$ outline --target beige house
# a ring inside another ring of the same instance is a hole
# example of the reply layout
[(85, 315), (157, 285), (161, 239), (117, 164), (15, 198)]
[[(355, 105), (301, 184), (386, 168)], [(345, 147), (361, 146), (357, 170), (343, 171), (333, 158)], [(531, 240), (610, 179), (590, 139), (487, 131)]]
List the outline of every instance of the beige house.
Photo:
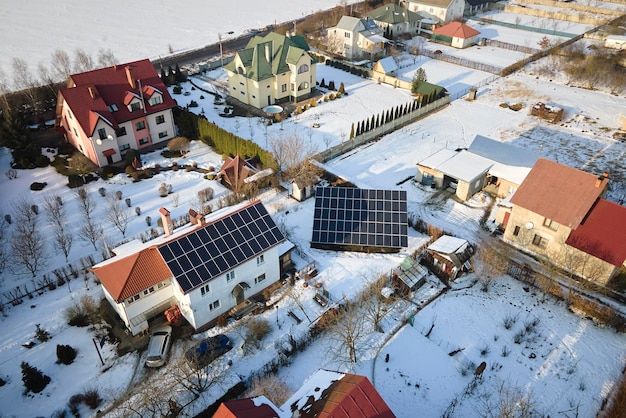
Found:
[(443, 149), (420, 161), (417, 166), (418, 170), (415, 180), (424, 185), (439, 188), (453, 187), (457, 198), (464, 201), (469, 199), (476, 193), (486, 188), (497, 197), (506, 197), (517, 189), (531, 169), (538, 157), (534, 152), (485, 137), (477, 135), (468, 149), (458, 150)]
[(557, 265), (581, 277), (606, 284), (626, 262), (626, 207), (602, 199), (608, 184), (608, 177), (606, 173), (599, 176), (543, 159), (539, 159), (520, 187), (511, 198), (509, 207), (501, 207), (498, 217), (505, 229), (503, 240), (529, 252), (545, 257)]
[(343, 16), (335, 27), (329, 28), (327, 32), (327, 46), (330, 52), (336, 54), (341, 55), (351, 60), (356, 59), (372, 59), (382, 56), (384, 52), (384, 45), (387, 40), (383, 35), (382, 29), (370, 18), (359, 18), (348, 16)]
[(432, 40), (446, 43), (453, 47), (461, 49), (477, 44), (480, 32), (461, 22), (457, 22), (455, 21), (435, 29), (432, 32)]
[(421, 33), (421, 22), (423, 18), (420, 14), (414, 12), (395, 4), (387, 4), (363, 15), (372, 19), (383, 31), (390, 39), (403, 34), (408, 34), (413, 35)]
[(65, 139), (94, 163), (100, 167), (122, 161), (129, 148), (139, 150), (156, 144), (168, 141), (176, 135), (172, 110), (176, 105), (151, 62), (146, 59), (138, 61), (71, 75), (68, 80), (66, 88), (60, 90), (57, 97), (56, 120), (57, 129), (64, 135)]
[(250, 40), (244, 49), (237, 51), (233, 60), (224, 67), (228, 75), (230, 95), (237, 100), (260, 109), (266, 106), (290, 101), (295, 102), (309, 98), (316, 84), (316, 61), (308, 54), (309, 48), (307, 43), (303, 36), (289, 37), (272, 32), (263, 37), (256, 36)]
[(406, 0), (407, 8), (412, 11), (442, 23), (446, 23), (463, 18), (464, 10), (465, 10), (465, 0)]

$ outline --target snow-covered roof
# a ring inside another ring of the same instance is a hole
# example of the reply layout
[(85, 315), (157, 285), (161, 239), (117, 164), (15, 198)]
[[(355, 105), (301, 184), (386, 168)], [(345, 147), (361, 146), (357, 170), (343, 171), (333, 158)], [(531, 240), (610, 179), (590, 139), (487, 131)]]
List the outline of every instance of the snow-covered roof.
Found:
[(383, 73), (388, 74), (394, 71), (398, 70), (398, 66), (395, 60), (392, 56), (388, 56), (379, 60), (376, 64)]
[(451, 158), (443, 162), (437, 169), (450, 177), (467, 182), (471, 182), (478, 177), (486, 173), (493, 166), (494, 162), (491, 160), (467, 151), (461, 151)]
[(428, 249), (434, 251), (444, 254), (451, 254), (456, 253), (463, 250), (468, 245), (468, 241), (464, 239), (459, 238), (448, 235), (444, 235), (427, 247)]
[(467, 151), (474, 153), (499, 163), (511, 166), (519, 166), (532, 168), (538, 159), (538, 154), (532, 151), (515, 146), (509, 143), (502, 142), (489, 138), (477, 134)]
[(443, 163), (456, 155), (459, 152), (444, 148), (434, 153), (418, 163), (418, 165), (429, 168), (436, 169)]

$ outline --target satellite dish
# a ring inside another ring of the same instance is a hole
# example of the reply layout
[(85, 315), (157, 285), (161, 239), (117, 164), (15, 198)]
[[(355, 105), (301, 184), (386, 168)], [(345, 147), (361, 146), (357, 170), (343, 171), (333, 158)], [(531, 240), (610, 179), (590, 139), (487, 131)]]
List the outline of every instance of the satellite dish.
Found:
[(532, 222), (527, 222), (525, 225), (526, 229), (530, 230), (533, 229), (534, 225)]
[(102, 140), (101, 139), (97, 139), (96, 141), (97, 145), (102, 145)]
[(109, 134), (107, 137), (107, 139), (111, 140), (112, 142), (114, 138), (113, 139), (112, 135)]

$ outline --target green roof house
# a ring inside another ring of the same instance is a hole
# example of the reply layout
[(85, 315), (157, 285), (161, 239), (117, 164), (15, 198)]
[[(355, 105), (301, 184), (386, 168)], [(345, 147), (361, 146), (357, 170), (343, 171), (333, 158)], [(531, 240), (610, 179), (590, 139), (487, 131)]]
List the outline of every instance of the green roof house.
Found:
[(414, 35), (421, 33), (421, 22), (423, 18), (420, 14), (414, 12), (395, 4), (387, 4), (363, 15), (370, 18), (384, 31), (393, 37), (406, 33)]
[(289, 101), (297, 102), (309, 97), (316, 83), (316, 63), (308, 53), (309, 48), (304, 37), (300, 36), (289, 37), (272, 32), (263, 37), (255, 36), (250, 40), (245, 48), (237, 51), (233, 60), (224, 67), (228, 75), (230, 96), (240, 101), (260, 109), (266, 106)]

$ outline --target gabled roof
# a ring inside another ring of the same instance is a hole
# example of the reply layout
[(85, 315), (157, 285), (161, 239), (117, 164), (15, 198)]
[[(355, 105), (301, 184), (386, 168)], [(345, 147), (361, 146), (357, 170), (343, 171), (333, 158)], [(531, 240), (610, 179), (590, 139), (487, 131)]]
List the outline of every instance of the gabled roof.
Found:
[(571, 232), (566, 241), (566, 244), (592, 255), (617, 267), (623, 265), (626, 258), (626, 207), (617, 204), (603, 199), (599, 199), (583, 221), (576, 229)]
[(428, 250), (435, 251), (444, 254), (452, 254), (458, 252), (463, 251), (468, 244), (467, 240), (448, 235), (442, 235), (441, 237), (427, 247)]
[[(148, 59), (108, 67), (71, 75), (68, 80), (67, 87), (60, 90), (59, 95), (64, 99), (86, 135), (92, 136), (98, 119), (96, 114), (116, 129), (118, 124), (167, 109), (175, 107), (176, 103), (169, 94), (167, 90), (150, 61)], [(142, 93), (139, 86), (149, 86), (163, 95), (163, 102), (153, 107), (146, 99), (142, 110), (130, 112), (126, 106), (133, 97), (141, 99)], [(108, 107), (115, 104), (117, 111), (110, 111)], [(132, 80), (134, 85), (130, 85)]]
[(120, 254), (126, 249), (132, 249), (126, 256), (119, 255), (94, 266), (92, 270), (115, 300), (119, 302), (172, 276), (178, 283), (183, 292), (187, 293), (218, 276), (282, 243), (285, 239), (260, 200), (256, 200), (214, 212), (204, 219), (205, 223), (198, 226), (190, 225), (179, 228), (182, 232), (174, 231), (174, 235), (157, 238), (147, 245), (131, 242), (113, 250)]
[(214, 415), (213, 418), (271, 418), (286, 417), (287, 415), (283, 413), (270, 401), (264, 396), (258, 396), (258, 397), (233, 400), (221, 403)]
[(434, 35), (435, 34), (457, 38), (463, 39), (467, 39), (480, 34), (480, 32), (467, 25), (460, 22), (455, 21), (435, 29), (433, 31)]
[(536, 163), (511, 199), (511, 203), (574, 229), (578, 227), (596, 201), (603, 193), (608, 183), (608, 178), (598, 176), (548, 160), (540, 158)]
[(238, 154), (233, 158), (229, 158), (222, 166), (219, 172), (226, 182), (231, 185), (234, 191), (238, 192), (243, 184), (245, 179), (258, 171), (258, 170)]
[(434, 6), (444, 8), (448, 8), (453, 1), (456, 1), (454, 0), (409, 0), (410, 3), (414, 3), (419, 4)]
[[(396, 417), (366, 376), (346, 374), (325, 370), (319, 370), (309, 378), (295, 394), (281, 406), (282, 410), (299, 417), (340, 418), (391, 418)], [(293, 414), (298, 410), (300, 414)]]
[(397, 63), (393, 57), (392, 56), (388, 56), (381, 59), (375, 64), (375, 68), (386, 74), (392, 73), (393, 71), (397, 71), (399, 67), (398, 67)]
[(122, 301), (142, 291), (167, 279), (172, 277), (172, 274), (160, 255), (156, 247), (150, 247), (139, 252), (115, 261), (95, 266), (92, 270), (96, 275), (112, 297), (118, 302)]
[[(240, 50), (236, 53), (244, 68), (246, 77), (258, 81), (274, 77), (275, 75), (291, 71), (288, 64), (296, 65), (303, 55), (308, 56), (308, 52), (309, 48), (305, 38), (299, 35), (293, 37), (289, 37), (272, 32), (263, 37), (259, 36), (252, 37), (246, 47)], [(231, 72), (237, 72), (237, 58), (224, 67)], [(316, 63), (311, 58), (311, 64)]]
[(421, 15), (395, 4), (387, 4), (363, 15), (371, 18), (376, 21), (383, 22), (388, 24), (409, 23), (420, 21), (423, 17)]

